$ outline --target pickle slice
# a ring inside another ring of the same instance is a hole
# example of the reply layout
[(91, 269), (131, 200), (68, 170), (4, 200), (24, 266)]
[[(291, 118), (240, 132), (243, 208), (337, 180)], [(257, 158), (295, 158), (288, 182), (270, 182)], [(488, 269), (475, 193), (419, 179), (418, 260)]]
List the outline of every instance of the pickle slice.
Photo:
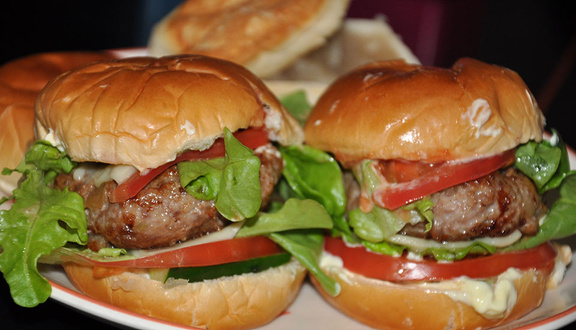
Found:
[(291, 258), (291, 254), (287, 252), (283, 253), (250, 259), (243, 261), (217, 265), (199, 267), (171, 268), (168, 272), (166, 278), (185, 279), (191, 282), (199, 282), (205, 280), (213, 279), (225, 276), (230, 276), (248, 273), (257, 273), (273, 267), (276, 267), (288, 263)]

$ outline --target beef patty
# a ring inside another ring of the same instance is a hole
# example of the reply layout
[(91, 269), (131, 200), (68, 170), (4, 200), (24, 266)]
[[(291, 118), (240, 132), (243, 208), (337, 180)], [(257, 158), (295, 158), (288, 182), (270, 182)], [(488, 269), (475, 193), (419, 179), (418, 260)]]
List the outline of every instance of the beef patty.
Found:
[[(230, 222), (221, 216), (216, 209), (214, 201), (196, 199), (181, 188), (177, 166), (172, 166), (149, 183), (134, 197), (122, 203), (109, 203), (108, 195), (117, 185), (112, 180), (96, 187), (93, 183), (74, 179), (73, 174), (62, 174), (57, 177), (55, 183), (56, 187), (62, 189), (66, 187), (70, 190), (78, 193), (84, 198), (89, 232), (89, 246), (93, 251), (111, 245), (116, 247), (141, 249), (168, 246), (219, 230)], [(269, 145), (256, 149), (255, 154), (261, 160), (260, 179), (263, 202), (263, 207), (280, 177), (283, 165), (280, 154), (274, 146)]]
[(482, 237), (497, 237), (506, 236), (519, 229), (524, 235), (536, 235), (539, 225), (539, 220), (546, 212), (546, 208), (532, 181), (511, 167), (504, 171), (498, 171), (484, 177), (445, 189), (430, 196), (433, 203), (434, 223), (430, 232), (424, 232), (424, 225), (420, 224), (415, 226), (407, 225), (404, 229), (405, 234), (442, 241), (459, 241)]
[[(407, 224), (400, 233), (415, 237), (444, 241), (461, 241), (484, 237), (501, 237), (509, 235), (516, 230), (520, 230), (524, 235), (533, 235), (537, 233), (540, 219), (547, 211), (545, 206), (532, 181), (524, 175), (512, 168), (498, 171), (484, 177), (457, 185), (430, 195), (430, 199), (434, 204), (432, 209), (434, 216), (432, 229), (426, 232), (425, 223)], [(347, 192), (350, 199), (348, 205), (349, 209), (358, 207), (359, 187), (353, 188), (348, 187)]]

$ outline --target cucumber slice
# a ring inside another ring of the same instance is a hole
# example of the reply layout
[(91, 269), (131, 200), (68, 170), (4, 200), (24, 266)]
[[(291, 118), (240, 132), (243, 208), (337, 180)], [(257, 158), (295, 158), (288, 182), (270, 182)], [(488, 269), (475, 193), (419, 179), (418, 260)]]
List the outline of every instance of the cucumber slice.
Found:
[(250, 259), (243, 261), (217, 265), (199, 267), (171, 268), (168, 272), (166, 278), (185, 279), (191, 282), (199, 282), (205, 280), (213, 279), (225, 276), (230, 276), (247, 273), (257, 273), (273, 267), (276, 267), (288, 263), (291, 258), (291, 254), (287, 252), (258, 258)]
[(152, 280), (156, 280), (161, 282), (165, 282), (166, 278), (167, 280), (167, 275), (169, 271), (169, 268), (150, 268), (152, 269), (148, 269), (148, 271), (149, 275)]

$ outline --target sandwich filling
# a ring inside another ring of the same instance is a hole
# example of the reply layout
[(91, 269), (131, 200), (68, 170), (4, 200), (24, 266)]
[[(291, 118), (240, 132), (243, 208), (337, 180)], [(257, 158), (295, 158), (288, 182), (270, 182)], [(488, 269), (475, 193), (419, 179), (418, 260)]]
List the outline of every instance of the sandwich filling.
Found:
[[(85, 174), (81, 179), (75, 178), (74, 172), (67, 174), (59, 174), (55, 181), (55, 188), (62, 189), (68, 187), (69, 190), (79, 193), (85, 201), (89, 238), (88, 246), (95, 251), (112, 246), (122, 248), (138, 249), (164, 247), (195, 238), (217, 231), (228, 225), (230, 221), (221, 215), (216, 208), (215, 201), (196, 198), (190, 194), (182, 187), (177, 164), (173, 165), (145, 186), (135, 197), (120, 203), (112, 203), (108, 197), (118, 184), (112, 179), (97, 186), (91, 176)], [(283, 167), (281, 155), (273, 145), (269, 144), (255, 150), (254, 154), (260, 161), (260, 183), (263, 208), (267, 203), (268, 199), (280, 177)]]

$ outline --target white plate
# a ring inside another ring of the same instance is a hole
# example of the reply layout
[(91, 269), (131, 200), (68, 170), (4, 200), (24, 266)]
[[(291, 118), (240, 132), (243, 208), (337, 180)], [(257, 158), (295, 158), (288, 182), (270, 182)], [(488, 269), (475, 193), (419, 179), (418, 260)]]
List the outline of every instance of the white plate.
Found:
[[(190, 329), (190, 328), (138, 314), (97, 301), (82, 294), (71, 284), (61, 267), (41, 265), (41, 272), (50, 282), (53, 288), (51, 298), (63, 304), (92, 316), (118, 325), (141, 329)], [(263, 329), (297, 329), (301, 328), (312, 329), (369, 329), (341, 313), (325, 302), (308, 281), (306, 281), (300, 293), (292, 305), (281, 315)], [(576, 320), (576, 269), (575, 265), (570, 265), (563, 281), (557, 289), (549, 290), (546, 294), (541, 306), (524, 317), (506, 326), (506, 328), (541, 329), (556, 329), (571, 323)], [(569, 244), (576, 252), (576, 237), (571, 237), (561, 243)], [(574, 169), (576, 165), (576, 154), (573, 150), (569, 150), (570, 161)]]

